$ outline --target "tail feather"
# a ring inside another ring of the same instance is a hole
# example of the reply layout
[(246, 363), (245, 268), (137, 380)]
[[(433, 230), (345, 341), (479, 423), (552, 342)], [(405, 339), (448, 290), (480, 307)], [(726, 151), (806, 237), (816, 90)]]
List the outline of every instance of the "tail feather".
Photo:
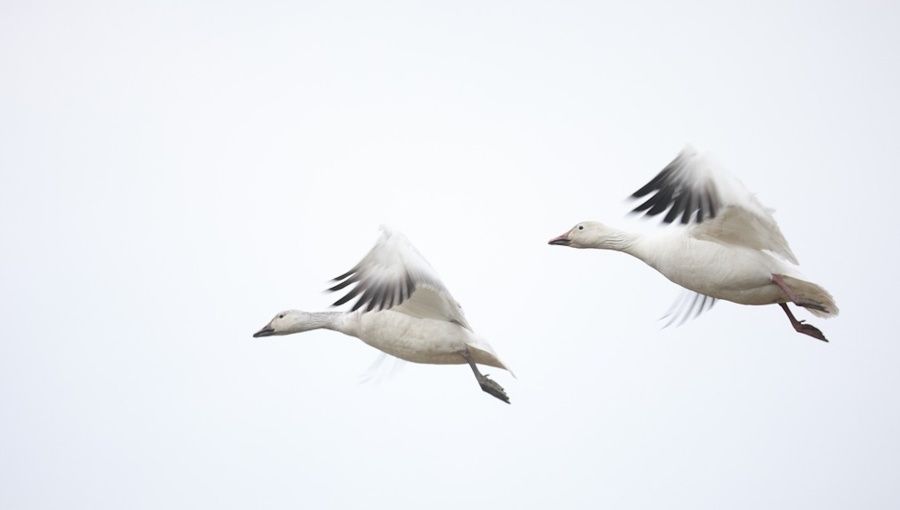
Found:
[(784, 281), (798, 298), (797, 305), (806, 308), (809, 312), (818, 317), (827, 318), (839, 315), (839, 309), (830, 293), (822, 287), (814, 283), (787, 276), (781, 276)]

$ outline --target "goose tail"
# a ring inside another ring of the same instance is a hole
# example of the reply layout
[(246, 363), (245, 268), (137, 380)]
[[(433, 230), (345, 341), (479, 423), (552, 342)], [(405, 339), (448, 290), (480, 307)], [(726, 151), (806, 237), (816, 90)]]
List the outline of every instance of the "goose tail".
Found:
[(790, 288), (797, 298), (796, 304), (805, 308), (811, 313), (817, 317), (828, 318), (839, 315), (839, 309), (830, 293), (822, 287), (814, 283), (796, 278), (787, 276), (782, 276), (784, 281)]

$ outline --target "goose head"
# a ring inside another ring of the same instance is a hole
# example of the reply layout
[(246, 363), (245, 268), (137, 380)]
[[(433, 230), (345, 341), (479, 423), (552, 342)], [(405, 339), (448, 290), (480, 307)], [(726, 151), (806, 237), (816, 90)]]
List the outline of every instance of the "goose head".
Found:
[(583, 249), (587, 248), (602, 249), (622, 249), (623, 233), (602, 223), (593, 221), (585, 221), (577, 224), (565, 233), (550, 240), (548, 244), (566, 246)]
[(257, 332), (252, 335), (255, 338), (278, 335), (284, 335), (306, 331), (315, 328), (309, 327), (312, 322), (310, 313), (297, 310), (289, 310), (280, 312), (273, 317), (269, 323)]

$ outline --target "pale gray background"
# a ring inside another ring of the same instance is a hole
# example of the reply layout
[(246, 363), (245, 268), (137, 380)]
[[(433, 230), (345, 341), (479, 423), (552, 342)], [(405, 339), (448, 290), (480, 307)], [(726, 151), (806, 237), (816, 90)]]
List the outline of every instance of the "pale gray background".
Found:
[[(19, 508), (530, 508), (896, 508), (900, 504), (897, 303), (897, 198), (900, 14), (897, 2), (610, 3), (365, 2), (327, 5), (298, 2), (6, 2), (0, 4), (0, 321), (0, 508)], [(794, 333), (778, 307), (750, 308), (721, 302), (711, 313), (678, 329), (660, 330), (657, 320), (680, 291), (654, 271), (621, 254), (552, 248), (545, 241), (585, 218), (626, 226), (624, 197), (654, 175), (687, 141), (711, 151), (773, 208), (807, 275), (830, 289), (844, 312), (836, 320), (814, 320), (833, 341), (828, 345)], [(376, 351), (331, 331), (256, 341), (250, 335), (282, 308), (324, 309), (326, 280), (348, 268), (370, 247), (382, 222), (406, 233), (442, 276), (475, 325), (518, 373), (519, 380), (490, 369), (512, 396), (512, 407), (481, 393), (467, 368), (409, 365), (378, 385), (358, 383)]]

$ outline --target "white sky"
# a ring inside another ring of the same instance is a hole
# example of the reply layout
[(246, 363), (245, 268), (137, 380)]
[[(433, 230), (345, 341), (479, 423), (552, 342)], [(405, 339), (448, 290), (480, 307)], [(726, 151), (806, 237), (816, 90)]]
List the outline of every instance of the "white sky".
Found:
[[(368, 2), (320, 5), (298, 2), (0, 2), (0, 322), (0, 508), (437, 508), (897, 508), (900, 503), (900, 421), (896, 290), (900, 13), (897, 2), (609, 3)], [(545, 241), (584, 219), (627, 225), (625, 197), (662, 168), (687, 141), (711, 151), (773, 208), (807, 275), (833, 292), (843, 312), (836, 320), (813, 320), (833, 341), (828, 345), (795, 333), (778, 307), (751, 308), (720, 302), (709, 314), (680, 328), (660, 330), (657, 320), (680, 291), (662, 277), (626, 255), (549, 247)], [(404, 232), (440, 273), (476, 328), (516, 370), (519, 380), (489, 369), (513, 399), (508, 407), (480, 391), (467, 367), (409, 365), (381, 384), (358, 384), (376, 351), (354, 339), (325, 331), (258, 341), (249, 336), (281, 308), (325, 309), (325, 280), (347, 269), (370, 247), (382, 222)]]

